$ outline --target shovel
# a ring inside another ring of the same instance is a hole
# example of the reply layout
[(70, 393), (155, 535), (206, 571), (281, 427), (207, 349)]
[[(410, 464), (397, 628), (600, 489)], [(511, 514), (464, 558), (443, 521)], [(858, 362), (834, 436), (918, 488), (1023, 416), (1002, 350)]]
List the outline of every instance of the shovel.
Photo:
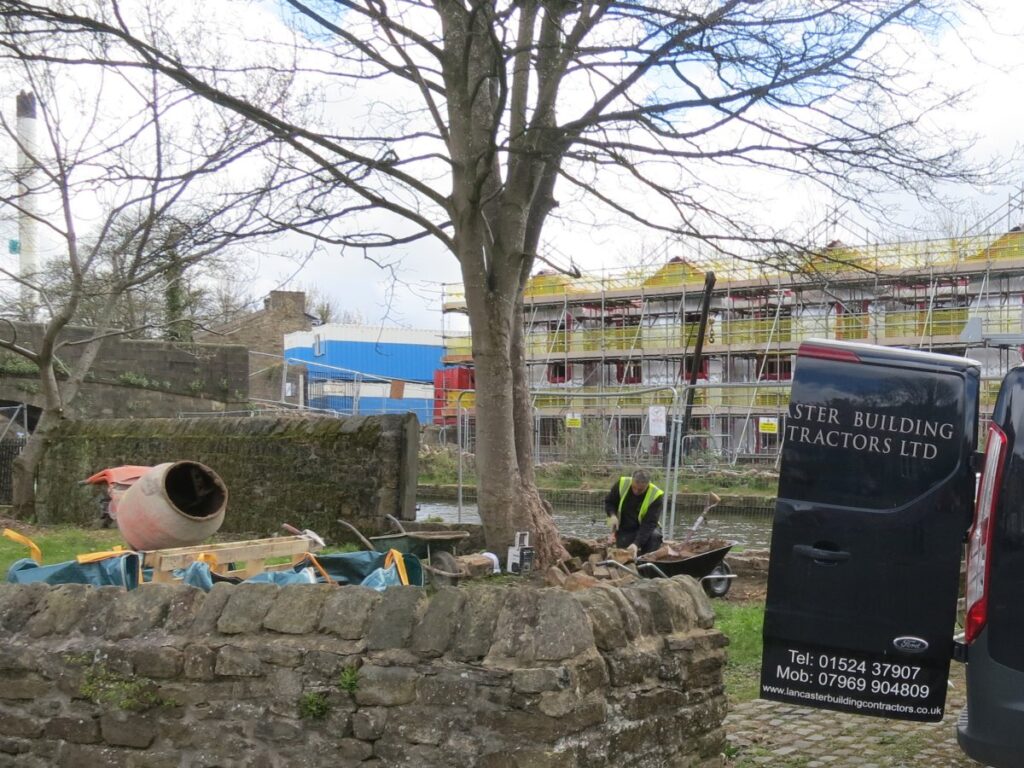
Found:
[(301, 530), (287, 523), (283, 523), (281, 527), (287, 532), (293, 535), (307, 539), (313, 546), (313, 551), (319, 551), (326, 547), (325, 540), (315, 532), (309, 529)]
[(705, 523), (706, 517), (709, 511), (721, 501), (720, 496), (710, 491), (708, 497), (708, 502), (690, 530), (685, 538), (684, 543), (689, 543), (692, 538), (694, 533)]

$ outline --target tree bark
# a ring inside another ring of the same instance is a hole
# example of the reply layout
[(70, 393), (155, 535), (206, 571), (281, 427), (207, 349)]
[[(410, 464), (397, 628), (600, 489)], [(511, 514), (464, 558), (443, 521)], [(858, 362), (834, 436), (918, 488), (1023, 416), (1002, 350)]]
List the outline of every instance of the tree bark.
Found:
[[(60, 423), (61, 417), (59, 411), (44, 409), (34, 431), (29, 436), (24, 448), (14, 461), (12, 468), (12, 515), (16, 520), (36, 520), (36, 496), (35, 491), (36, 471), (47, 449), (49, 439)], [(39, 522), (50, 522), (45, 519), (39, 519)]]
[[(534, 417), (523, 335), (522, 293), (521, 292), (514, 313), (510, 358), (513, 381), (513, 401), (517, 463), (520, 473), (523, 497), (529, 499), (530, 530), (536, 532), (534, 540), (539, 565), (548, 565), (569, 557), (553, 519), (551, 505), (542, 498), (536, 485), (534, 443)], [(541, 502), (539, 507), (533, 503), (533, 498)]]
[(63, 411), (60, 388), (54, 368), (53, 334), (46, 333), (44, 339), (38, 363), (40, 371), (40, 384), (43, 396), (43, 409), (35, 429), (28, 437), (25, 447), (13, 463), (12, 470), (13, 514), (16, 519), (29, 520), (35, 518), (35, 490), (36, 470), (46, 450), (49, 438), (57, 427), (62, 417)]
[(522, 296), (519, 297), (514, 312), (510, 349), (510, 358), (512, 373), (513, 400), (516, 450), (519, 471), (525, 482), (535, 484), (534, 453), (533, 449), (534, 433), (534, 417), (523, 335), (522, 308)]
[(102, 345), (102, 339), (96, 339), (86, 344), (67, 379), (62, 385), (55, 373), (55, 355), (53, 348), (56, 332), (51, 328), (44, 346), (44, 353), (39, 365), (41, 373), (40, 380), (44, 398), (44, 406), (35, 430), (30, 434), (23, 450), (15, 460), (12, 467), (12, 514), (16, 520), (36, 520), (41, 523), (53, 522), (44, 511), (37, 515), (35, 485), (37, 471), (48, 447), (50, 439), (65, 416), (65, 408), (74, 401), (87, 372), (91, 369)]
[(466, 298), (470, 316), (476, 384), (476, 452), (478, 505), (488, 548), (504, 559), (517, 531), (529, 531), (538, 567), (551, 564), (567, 556), (548, 506), (535, 486), (532, 462), (532, 420), (521, 330), (520, 300), (515, 302), (499, 302), (477, 281), (467, 280)]

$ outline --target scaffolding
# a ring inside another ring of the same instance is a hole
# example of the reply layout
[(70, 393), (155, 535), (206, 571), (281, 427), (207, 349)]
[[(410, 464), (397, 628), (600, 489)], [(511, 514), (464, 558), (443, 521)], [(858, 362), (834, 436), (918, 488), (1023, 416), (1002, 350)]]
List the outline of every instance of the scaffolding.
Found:
[[(527, 365), (534, 390), (535, 452), (539, 460), (557, 460), (566, 442), (566, 421), (599, 420), (618, 461), (648, 463), (659, 459), (660, 442), (649, 435), (650, 409), (669, 405), (651, 386), (674, 386), (683, 391), (690, 372), (705, 270), (717, 273), (708, 330), (689, 432), (689, 454), (715, 454), (722, 463), (776, 458), (783, 435), (794, 356), (801, 342), (814, 338), (854, 341), (978, 356), (983, 363), (982, 416), (991, 409), (1000, 380), (1011, 362), (1011, 351), (970, 348), (962, 336), (969, 318), (979, 318), (986, 334), (1021, 332), (1024, 306), (1024, 230), (1009, 226), (1024, 209), (1024, 189), (1010, 197), (1005, 213), (992, 216), (962, 236), (908, 242), (849, 245), (835, 238), (837, 221), (828, 221), (812, 236), (829, 245), (758, 264), (744, 259), (675, 258), (663, 265), (574, 277), (553, 273), (535, 274), (525, 290), (523, 322)], [(445, 362), (467, 364), (471, 342), (462, 337), (449, 340)], [(442, 303), (446, 312), (465, 310), (460, 286), (447, 286)], [(450, 407), (459, 399), (468, 414), (472, 414), (473, 393), (445, 392)]]
[[(721, 289), (742, 289), (780, 282), (802, 287), (817, 285), (824, 280), (861, 282), (868, 278), (897, 279), (931, 271), (938, 273), (955, 272), (966, 276), (984, 273), (992, 265), (1024, 259), (1024, 231), (1015, 228), (998, 235), (975, 235), (895, 243), (870, 243), (854, 246), (842, 244), (769, 259), (763, 263), (742, 259), (704, 259), (700, 263), (686, 262), (691, 267), (665, 271), (665, 267), (629, 268), (597, 274), (585, 274), (578, 278), (560, 274), (539, 274), (532, 277), (524, 293), (525, 304), (565, 297), (574, 302), (599, 301), (603, 298), (630, 297), (643, 290), (649, 297), (661, 292), (671, 296), (684, 287), (696, 292), (703, 283), (703, 272), (715, 271)], [(460, 284), (449, 284), (445, 286), (443, 303), (445, 311), (465, 311), (464, 292)]]

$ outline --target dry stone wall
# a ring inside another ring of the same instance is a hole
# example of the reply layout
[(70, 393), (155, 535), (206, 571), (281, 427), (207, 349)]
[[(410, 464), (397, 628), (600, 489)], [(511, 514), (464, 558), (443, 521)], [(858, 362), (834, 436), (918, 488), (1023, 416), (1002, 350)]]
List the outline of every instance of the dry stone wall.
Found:
[(66, 421), (52, 439), (38, 474), (37, 511), (44, 522), (88, 524), (100, 517), (94, 489), (79, 482), (104, 468), (126, 464), (147, 465), (186, 459), (205, 463), (220, 475), (229, 489), (229, 504), (222, 531), (267, 534), (278, 532), (283, 522), (315, 530), (334, 541), (344, 532), (335, 519), (343, 517), (372, 532), (384, 527), (384, 514), (414, 520), (417, 466), (418, 424), (414, 413), (346, 418), (284, 416), (280, 417)]
[(555, 589), (477, 586), (428, 592), (416, 587), (395, 588), (381, 594), (360, 587), (244, 585), (218, 585), (208, 594), (185, 586), (157, 585), (131, 592), (82, 586), (0, 585), (0, 766), (257, 767), (289, 766), (459, 768), (711, 768), (722, 765), (724, 698), (722, 679), (725, 637), (712, 628), (713, 612), (695, 581), (681, 577), (571, 593)]
[[(104, 340), (97, 358), (90, 370), (78, 396), (66, 410), (65, 416), (83, 418), (109, 418), (173, 417), (180, 412), (221, 411), (247, 402), (249, 397), (249, 369), (247, 348), (236, 344), (224, 344), (224, 337), (212, 339), (209, 344), (177, 343), (159, 340), (131, 339), (114, 336)], [(0, 399), (41, 407), (43, 403), (35, 367), (13, 353), (0, 353)], [(18, 338), (30, 349), (39, 349), (43, 341), (43, 327), (37, 324), (14, 323)], [(70, 327), (62, 332), (59, 340), (69, 342), (92, 338), (95, 329)], [(61, 361), (70, 368), (81, 353), (82, 347), (72, 344), (61, 348)]]

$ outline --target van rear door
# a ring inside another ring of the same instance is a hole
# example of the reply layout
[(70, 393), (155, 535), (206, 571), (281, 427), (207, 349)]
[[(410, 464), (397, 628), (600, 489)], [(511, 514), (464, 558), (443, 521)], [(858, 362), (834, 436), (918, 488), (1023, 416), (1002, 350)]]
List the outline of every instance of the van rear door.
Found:
[(971, 519), (974, 485), (971, 457), (977, 440), (979, 364), (964, 358), (842, 342), (808, 341), (799, 348), (783, 439), (778, 497), (773, 528), (765, 620), (761, 697), (816, 707), (913, 720), (936, 721), (943, 716), (954, 625), (963, 537)]
[(1024, 406), (1024, 366), (1012, 369), (1002, 382), (985, 445), (985, 460), (968, 548), (965, 637), (967, 644), (966, 688), (967, 704), (958, 721), (958, 740), (963, 750), (972, 758), (993, 768), (1020, 768), (1024, 751), (1024, 610), (1020, 609), (1024, 590)]

